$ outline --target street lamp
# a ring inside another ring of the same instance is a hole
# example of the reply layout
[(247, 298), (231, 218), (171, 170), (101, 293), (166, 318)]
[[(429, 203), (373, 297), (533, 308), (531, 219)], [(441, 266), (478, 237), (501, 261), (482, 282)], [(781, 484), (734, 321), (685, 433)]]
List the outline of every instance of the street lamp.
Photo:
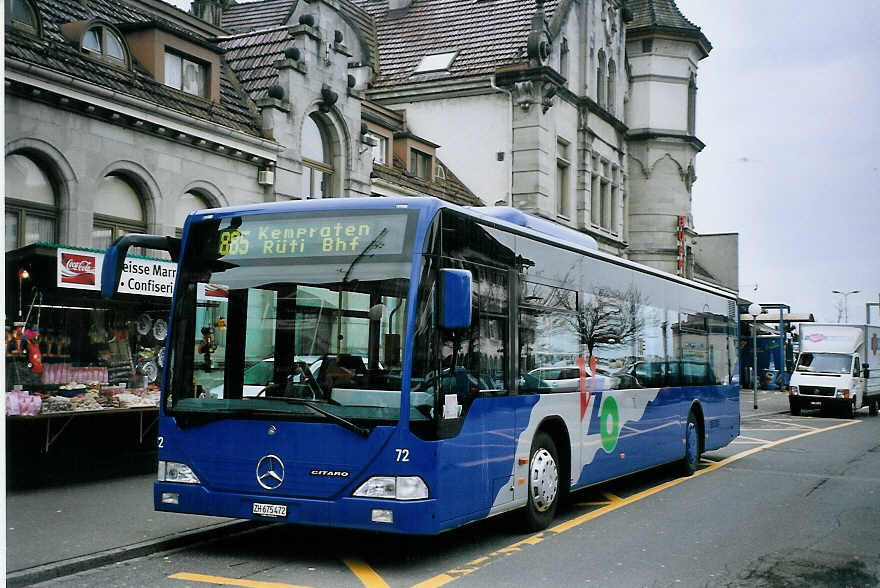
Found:
[(752, 376), (753, 392), (753, 409), (758, 409), (758, 392), (757, 383), (758, 379), (757, 368), (757, 348), (756, 344), (757, 326), (757, 319), (758, 315), (762, 314), (762, 309), (760, 305), (756, 303), (752, 303), (748, 308), (748, 312), (753, 318), (753, 346), (753, 372)]
[(847, 298), (849, 295), (859, 293), (859, 290), (855, 290), (847, 292), (843, 292), (835, 290), (832, 290), (832, 293), (842, 295), (844, 304), (844, 320), (845, 324), (848, 324), (848, 307)]

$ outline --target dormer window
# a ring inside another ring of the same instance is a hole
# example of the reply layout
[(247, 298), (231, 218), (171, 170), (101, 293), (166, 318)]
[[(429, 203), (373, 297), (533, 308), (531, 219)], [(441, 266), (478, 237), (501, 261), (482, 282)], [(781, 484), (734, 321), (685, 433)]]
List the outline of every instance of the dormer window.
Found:
[(29, 32), (37, 34), (39, 30), (38, 21), (35, 10), (26, 0), (5, 0), (5, 13), (7, 16), (7, 23), (21, 28)]
[(432, 180), (432, 157), (429, 155), (416, 149), (410, 149), (410, 172), (417, 177), (427, 181)]
[(165, 50), (165, 84), (186, 93), (201, 97), (207, 97), (208, 81), (208, 66), (201, 62), (189, 58), (180, 54)]
[(110, 29), (104, 26), (93, 26), (86, 31), (82, 39), (82, 49), (85, 53), (117, 62), (121, 65), (125, 63), (125, 53), (122, 42), (118, 36)]
[(373, 161), (386, 166), (387, 162), (388, 140), (385, 136), (374, 133), (367, 133), (367, 136), (373, 139), (376, 143), (372, 148)]

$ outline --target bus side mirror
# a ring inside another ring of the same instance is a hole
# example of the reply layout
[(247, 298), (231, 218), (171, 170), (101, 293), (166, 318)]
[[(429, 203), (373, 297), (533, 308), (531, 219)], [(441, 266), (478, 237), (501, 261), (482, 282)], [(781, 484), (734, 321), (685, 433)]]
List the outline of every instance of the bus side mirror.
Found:
[(862, 368), (863, 372), (863, 377), (867, 380), (870, 376), (869, 364), (863, 364)]
[(440, 269), (440, 327), (446, 329), (462, 329), (470, 327), (472, 315), (472, 276), (470, 271), (458, 269)]
[(172, 261), (177, 262), (180, 254), (181, 242), (180, 238), (154, 235), (131, 234), (120, 237), (105, 251), (101, 276), (101, 295), (106, 298), (111, 298), (116, 294), (123, 269), (126, 255), (131, 246), (142, 247), (166, 251), (170, 254)]

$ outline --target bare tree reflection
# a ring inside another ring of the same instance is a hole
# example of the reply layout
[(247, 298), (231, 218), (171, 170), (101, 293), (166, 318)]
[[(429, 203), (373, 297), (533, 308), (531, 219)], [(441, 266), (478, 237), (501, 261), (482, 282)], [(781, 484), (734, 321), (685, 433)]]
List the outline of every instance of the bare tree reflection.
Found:
[(576, 327), (582, 342), (587, 348), (589, 356), (593, 356), (597, 345), (623, 345), (636, 341), (645, 327), (645, 319), (638, 309), (648, 304), (641, 292), (633, 286), (624, 291), (598, 286), (593, 289), (590, 297), (585, 300), (576, 316)]

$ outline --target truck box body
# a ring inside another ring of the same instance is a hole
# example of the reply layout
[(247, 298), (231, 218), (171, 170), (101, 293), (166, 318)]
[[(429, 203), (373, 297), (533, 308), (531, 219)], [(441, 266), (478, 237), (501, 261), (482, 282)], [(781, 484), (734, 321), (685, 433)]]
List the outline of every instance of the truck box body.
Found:
[(790, 383), (790, 403), (792, 414), (798, 414), (802, 408), (820, 405), (824, 408), (835, 406), (842, 408), (846, 415), (864, 406), (868, 406), (871, 414), (876, 414), (880, 403), (880, 326), (805, 323), (800, 325), (800, 351)]

